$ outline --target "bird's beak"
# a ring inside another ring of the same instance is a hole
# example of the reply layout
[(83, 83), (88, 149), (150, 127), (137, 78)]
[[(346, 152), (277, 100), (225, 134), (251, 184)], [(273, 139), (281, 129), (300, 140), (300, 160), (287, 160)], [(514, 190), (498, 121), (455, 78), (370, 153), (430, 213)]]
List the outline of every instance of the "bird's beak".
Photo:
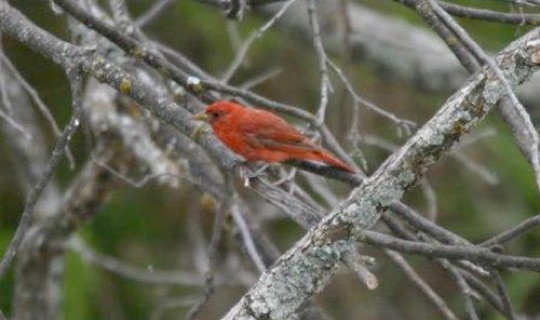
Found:
[(193, 115), (191, 119), (197, 121), (201, 121), (208, 122), (209, 118), (205, 111), (203, 111), (198, 113), (194, 115)]

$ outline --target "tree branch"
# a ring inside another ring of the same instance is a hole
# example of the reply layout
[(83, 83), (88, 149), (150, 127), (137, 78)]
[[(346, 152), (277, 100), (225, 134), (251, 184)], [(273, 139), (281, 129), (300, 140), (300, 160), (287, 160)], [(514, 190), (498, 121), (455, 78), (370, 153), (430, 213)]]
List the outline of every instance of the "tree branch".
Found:
[[(359, 239), (363, 237), (365, 231), (375, 224), (384, 210), (394, 202), (400, 199), (405, 191), (413, 187), (427, 169), (432, 165), (466, 132), (486, 115), (506, 93), (491, 70), (486, 69), (467, 82), (465, 86), (452, 96), (433, 118), (428, 122), (400, 149), (395, 153), (345, 201), (305, 236), (279, 260), (273, 268), (264, 274), (250, 290), (223, 319), (248, 319), (266, 316), (270, 319), (284, 319), (293, 314), (306, 299), (323, 289), (330, 280), (338, 262), (346, 251)], [(514, 85), (528, 79), (540, 62), (540, 40), (539, 30), (534, 30), (515, 42), (499, 55), (497, 60), (501, 68)]]
[[(82, 78), (76, 74), (80, 71), (74, 69), (69, 76), (72, 87), (72, 95), (73, 113), (69, 122), (63, 131), (54, 148), (45, 170), (30, 193), (26, 201), (24, 210), (21, 216), (19, 224), (13, 237), (0, 262), (0, 279), (4, 276), (22, 243), (26, 232), (32, 223), (34, 216), (34, 208), (42, 193), (56, 169), (62, 157), (63, 153), (71, 138), (79, 126), (82, 115), (81, 96), (82, 98)], [(0, 4), (0, 14), (2, 11), (2, 4)]]

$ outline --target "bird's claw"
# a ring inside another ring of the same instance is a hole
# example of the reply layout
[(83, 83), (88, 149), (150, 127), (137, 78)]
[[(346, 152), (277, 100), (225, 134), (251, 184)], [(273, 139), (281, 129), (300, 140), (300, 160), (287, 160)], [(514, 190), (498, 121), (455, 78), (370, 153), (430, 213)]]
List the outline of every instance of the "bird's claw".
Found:
[(252, 175), (253, 174), (247, 171), (250, 171), (245, 161), (239, 161), (233, 165), (233, 167), (238, 173), (240, 177), (244, 182), (244, 187), (249, 187), (250, 185), (249, 181)]
[(250, 187), (250, 180), (253, 179), (260, 177), (260, 176), (269, 166), (270, 165), (266, 164), (257, 169), (258, 170), (253, 171), (247, 166), (245, 162), (239, 162), (239, 163), (235, 165), (241, 178), (244, 182), (244, 186), (246, 187)]
[(246, 188), (250, 187), (250, 180), (258, 176), (253, 172), (251, 170), (244, 168), (246, 167), (242, 167), (239, 169), (239, 173), (242, 180), (243, 178), (244, 186)]
[(254, 172), (251, 173), (251, 178), (254, 178), (260, 176), (264, 171), (270, 167), (270, 165), (269, 164), (265, 164), (260, 167)]

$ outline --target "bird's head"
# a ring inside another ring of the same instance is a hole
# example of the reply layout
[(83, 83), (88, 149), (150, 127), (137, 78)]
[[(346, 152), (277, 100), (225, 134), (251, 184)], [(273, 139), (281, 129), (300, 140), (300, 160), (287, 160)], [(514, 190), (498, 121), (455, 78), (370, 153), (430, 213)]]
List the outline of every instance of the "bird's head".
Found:
[(207, 107), (204, 111), (197, 114), (193, 116), (192, 120), (207, 121), (212, 125), (218, 122), (224, 121), (231, 115), (238, 111), (242, 110), (243, 108), (242, 106), (233, 102), (221, 100), (222, 101), (217, 101)]

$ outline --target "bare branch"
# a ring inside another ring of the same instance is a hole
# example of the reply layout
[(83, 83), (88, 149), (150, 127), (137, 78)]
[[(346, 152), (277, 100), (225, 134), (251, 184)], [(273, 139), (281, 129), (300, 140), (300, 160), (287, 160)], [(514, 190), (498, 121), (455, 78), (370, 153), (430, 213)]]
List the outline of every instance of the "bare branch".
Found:
[(324, 123), (328, 103), (329, 97), (328, 99), (329, 91), (332, 91), (330, 80), (328, 76), (327, 65), (327, 56), (322, 41), (320, 28), (318, 20), (316, 4), (314, 0), (309, 0), (308, 5), (308, 12), (310, 23), (312, 30), (312, 36), (315, 49), (317, 54), (320, 74), (320, 101), (316, 116), (317, 119), (320, 124)]
[(526, 130), (530, 143), (528, 151), (528, 157), (532, 165), (535, 175), (537, 186), (540, 190), (540, 135), (534, 126), (527, 112), (516, 96), (508, 80), (492, 58), (486, 54), (478, 44), (471, 39), (467, 32), (448, 15), (439, 5), (436, 0), (428, 0), (435, 12), (456, 36), (473, 54), (479, 60), (491, 68), (502, 85), (506, 92), (510, 107), (514, 108), (521, 119)]
[(152, 5), (143, 15), (136, 19), (136, 23), (137, 27), (142, 28), (153, 21), (173, 4), (176, 0), (159, 0)]
[[(281, 320), (294, 313), (307, 298), (323, 289), (330, 280), (340, 258), (359, 239), (366, 236), (367, 230), (375, 224), (384, 210), (402, 197), (403, 193), (414, 185), (427, 169), (454, 144), (461, 135), (484, 117), (487, 112), (506, 94), (505, 89), (499, 86), (495, 76), (491, 70), (487, 69), (471, 79), (462, 89), (452, 96), (436, 115), (429, 121), (399, 150), (392, 155), (378, 170), (317, 226), (313, 229), (282, 257), (274, 267), (263, 275), (256, 284), (223, 319), (242, 319), (257, 316), (265, 316)], [(529, 33), (510, 46), (498, 56), (498, 60), (504, 70), (512, 75), (511, 79), (517, 84), (527, 78), (536, 68), (530, 69), (535, 64), (531, 58), (540, 49), (535, 45), (538, 35), (538, 30)], [(534, 269), (540, 268), (540, 260), (518, 257), (510, 257), (506, 262), (510, 266)], [(530, 70), (524, 74), (516, 69), (519, 64), (511, 63), (518, 57), (528, 57), (528, 63), (519, 65), (520, 70)], [(474, 250), (484, 257), (489, 256), (493, 264), (501, 263), (491, 253)], [(481, 108), (481, 112), (474, 111), (468, 107), (471, 103)], [(488, 94), (480, 93), (486, 87), (490, 89)], [(455, 130), (458, 123), (460, 130)], [(291, 295), (291, 287), (295, 291)], [(392, 241), (384, 244), (391, 245)]]
[(506, 287), (498, 271), (493, 271), (492, 273), (492, 277), (493, 277), (496, 284), (498, 293), (501, 298), (504, 308), (505, 313), (508, 319), (511, 320), (516, 320), (517, 317), (512, 306), (510, 299), (508, 296), (507, 292)]
[(108, 271), (128, 279), (132, 279), (141, 282), (156, 285), (168, 285), (191, 286), (199, 287), (204, 285), (204, 279), (197, 274), (181, 271), (167, 271), (157, 270), (153, 268), (138, 267), (119, 260), (115, 258), (101, 254), (93, 250), (84, 243), (82, 239), (75, 238), (68, 242), (68, 247), (72, 250), (79, 254), (81, 258), (89, 264), (96, 265)]
[(28, 93), (32, 99), (49, 123), (55, 134), (58, 138), (61, 134), (61, 132), (50, 110), (42, 100), (37, 92), (22, 76), (9, 59), (4, 53), (0, 51), (0, 58), (2, 61), (8, 68), (15, 78), (22, 86)]
[(452, 312), (441, 297), (433, 290), (400, 254), (390, 250), (384, 250), (385, 254), (391, 258), (394, 262), (400, 266), (407, 276), (416, 286), (437, 308), (446, 320), (458, 320), (457, 316)]
[(247, 251), (254, 264), (259, 272), (262, 273), (267, 269), (262, 259), (259, 254), (255, 245), (252, 238), (251, 233), (238, 207), (238, 204), (233, 203), (231, 207), (231, 214), (235, 222), (239, 229), (243, 239)]
[[(42, 193), (56, 169), (59, 163), (65, 148), (69, 143), (71, 138), (79, 126), (83, 110), (81, 105), (82, 93), (82, 79), (78, 70), (72, 70), (68, 75), (72, 88), (72, 97), (73, 113), (69, 122), (64, 129), (53, 150), (52, 155), (48, 162), (47, 167), (28, 196), (25, 207), (14, 235), (0, 262), (0, 279), (4, 276), (17, 252), (24, 238), (28, 229), (32, 223), (34, 214), (34, 208)], [(2, 8), (0, 3), (0, 14)]]
[[(243, 98), (264, 108), (285, 113), (304, 120), (319, 129), (320, 133), (328, 148), (349, 164), (355, 166), (354, 162), (346, 152), (344, 151), (325, 125), (321, 125), (313, 115), (303, 110), (297, 108), (273, 101), (248, 91), (227, 85), (220, 82), (207, 81), (192, 77), (182, 70), (177, 68), (163, 57), (132, 38), (127, 36), (114, 28), (109, 24), (96, 18), (92, 13), (86, 11), (70, 0), (54, 0), (57, 4), (91, 28), (95, 30), (120, 47), (126, 52), (133, 55), (137, 52), (137, 57), (143, 60), (150, 66), (167, 73), (169, 77), (195, 95), (200, 95), (201, 91), (205, 89), (217, 91), (223, 94), (228, 94)], [(210, 100), (211, 95), (202, 97), (205, 100)]]
[(452, 3), (444, 2), (441, 1), (440, 4), (443, 9), (453, 16), (482, 20), (494, 22), (521, 25), (540, 25), (540, 15), (536, 14), (510, 13), (499, 12), (495, 11), (471, 7), (464, 6)]
[[(123, 97), (108, 89), (113, 107), (99, 117), (97, 112), (86, 115), (104, 125), (114, 143), (126, 147), (117, 149), (92, 130), (96, 149), (68, 194), (65, 208), (51, 218), (32, 225), (33, 237), (29, 237), (29, 255), (41, 248), (47, 253), (54, 251), (61, 260), (66, 239), (98, 210), (94, 207), (86, 213), (82, 207), (89, 196), (99, 206), (119, 178), (137, 187), (157, 177), (181, 177), (220, 204), (220, 212), (231, 208), (235, 239), (246, 254), (242, 260), (235, 252), (227, 256), (227, 270), (244, 267), (235, 284), (247, 285), (255, 280), (256, 272), (251, 271), (251, 261), (263, 275), (226, 318), (296, 319), (305, 308), (312, 295), (324, 289), (339, 264), (344, 262), (368, 288), (375, 288), (378, 280), (370, 268), (371, 259), (356, 252), (358, 240), (375, 244), (383, 251), (395, 250), (426, 256), (444, 268), (458, 288), (468, 317), (476, 320), (476, 300), (485, 299), (510, 319), (516, 316), (497, 269), (539, 270), (540, 260), (500, 253), (499, 246), (538, 225), (535, 218), (487, 241), (488, 247), (476, 245), (423, 217), (399, 201), (405, 193), (424, 178), (424, 174), (441, 156), (452, 153), (451, 148), (495, 106), (515, 104), (511, 87), (527, 80), (540, 63), (538, 29), (526, 35), (499, 55), (496, 66), (485, 55), (444, 12), (437, 10), (438, 2), (402, 0), (410, 4), (423, 4), (420, 13), (454, 49), (468, 69), (477, 73), (452, 96), (436, 115), (400, 148), (360, 131), (360, 106), (364, 104), (396, 125), (398, 132), (412, 133), (412, 125), (362, 98), (344, 72), (327, 56), (335, 48), (326, 40), (339, 32), (340, 46), (344, 37), (358, 36), (357, 24), (348, 15), (358, 8), (353, 4), (346, 7), (341, 3), (339, 18), (346, 21), (345, 30), (326, 18), (322, 2), (295, 2), (302, 10), (304, 22), (311, 22), (310, 32), (321, 71), (319, 111), (315, 114), (263, 97), (241, 86), (228, 84), (218, 80), (180, 53), (148, 39), (131, 19), (125, 0), (109, 0), (114, 22), (95, 1), (56, 0), (70, 17), (69, 23), (76, 31), (75, 41), (89, 35), (99, 47), (90, 49), (62, 41), (34, 25), (5, 2), (0, 0), (0, 26), (5, 33), (67, 70), (78, 70), (117, 90)], [(252, 172), (252, 168), (227, 149), (204, 127), (191, 121), (191, 114), (199, 110), (202, 104), (231, 95), (243, 102), (290, 115), (307, 123), (333, 153), (351, 163), (351, 157), (330, 132), (324, 122), (331, 86), (328, 69), (335, 73), (343, 90), (340, 99), (353, 102), (354, 114), (350, 136), (354, 151), (361, 155), (360, 143), (373, 144), (393, 153), (372, 176), (344, 174), (309, 162), (291, 161), (293, 170), (269, 168), (263, 175), (250, 179), (250, 191), (223, 178), (231, 173)], [(191, 296), (173, 297), (169, 291), (155, 316), (159, 317), (168, 306), (191, 306), (187, 317), (194, 317), (208, 304), (223, 275), (222, 268), (214, 268), (223, 215), (216, 216), (209, 247), (198, 211), (193, 209), (188, 232), (193, 237), (195, 264), (200, 274), (197, 289), (203, 292), (195, 301)], [(250, 207), (257, 208), (264, 199), (276, 208), (264, 207), (259, 223), (281, 218), (282, 212), (310, 231), (272, 266), (277, 253), (271, 243), (267, 245), (256, 225), (252, 223), (248, 206), (229, 202), (238, 194), (246, 195), (253, 190), (259, 197), (250, 198)], [(86, 252), (88, 260), (136, 281), (159, 284), (169, 272), (160, 273), (155, 279), (152, 268), (132, 266), (112, 257)], [(430, 286), (398, 255), (396, 262), (447, 319), (457, 318)], [(277, 21), (285, 22), (296, 7), (288, 0), (269, 21), (250, 35), (230, 66), (226, 81), (231, 78), (247, 55), (250, 37)], [(211, 2), (239, 18), (252, 1)], [(529, 150), (535, 139), (528, 131), (515, 136), (534, 168), (535, 150)], [(332, 182), (322, 181), (308, 172), (343, 181), (356, 188), (344, 202), (338, 200), (348, 186), (341, 184), (334, 190)], [(518, 104), (512, 117), (514, 131), (530, 124)], [(433, 217), (437, 209), (433, 189), (425, 182), (423, 189)], [(396, 237), (370, 231), (382, 214), (384, 224)], [(493, 183), (496, 177), (465, 158), (464, 163)], [(442, 55), (436, 66), (452, 69), (458, 64)], [(127, 159), (140, 162), (118, 164), (118, 150)], [(488, 280), (498, 286), (496, 291), (484, 285)], [(104, 177), (104, 191), (99, 190), (99, 177)], [(440, 55), (435, 46), (427, 49), (431, 54)], [(392, 44), (401, 50), (408, 41)], [(343, 41), (357, 46), (357, 39)], [(455, 86), (456, 77), (445, 78)], [(479, 71), (479, 66), (487, 61), (488, 66)], [(143, 175), (139, 181), (129, 177)], [(43, 248), (36, 242), (44, 238)], [(168, 5), (163, 0), (155, 6)], [(326, 215), (328, 206), (335, 208)]]
[(504, 232), (497, 235), (492, 238), (481, 243), (480, 245), (487, 247), (497, 245), (501, 245), (507, 242), (512, 240), (533, 228), (540, 226), (540, 215), (536, 215), (525, 220), (518, 225)]
[(281, 9), (259, 28), (251, 33), (243, 42), (240, 47), (237, 51), (235, 57), (228, 68), (224, 73), (221, 78), (221, 82), (225, 83), (229, 82), (244, 61), (247, 54), (250, 48), (251, 48), (255, 41), (260, 39), (277, 21), (296, 0), (288, 0), (281, 8)]
[(490, 265), (496, 267), (501, 267), (523, 269), (533, 271), (540, 271), (540, 259), (516, 256), (504, 255), (495, 253), (488, 249), (481, 249), (470, 246), (455, 246), (432, 244), (427, 243), (402, 240), (371, 231), (365, 231), (364, 240), (369, 243), (378, 246), (401, 252), (419, 254), (434, 257), (440, 257), (450, 259), (460, 259), (472, 261)]

